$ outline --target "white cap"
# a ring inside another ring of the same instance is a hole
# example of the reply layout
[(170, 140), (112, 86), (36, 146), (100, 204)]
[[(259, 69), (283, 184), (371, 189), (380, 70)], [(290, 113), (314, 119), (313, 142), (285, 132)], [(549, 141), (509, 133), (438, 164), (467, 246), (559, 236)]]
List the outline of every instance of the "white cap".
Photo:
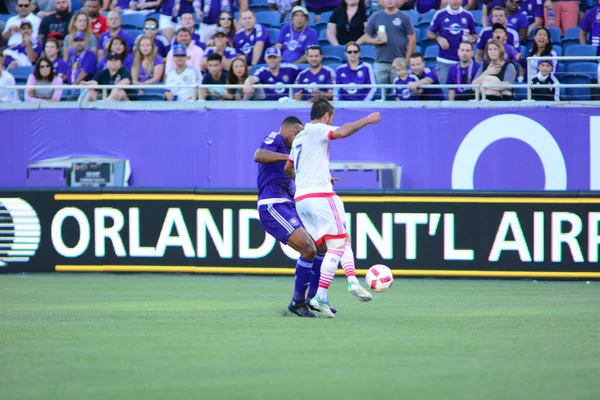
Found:
[(308, 18), (310, 17), (308, 10), (304, 7), (299, 5), (294, 7), (293, 8), (291, 12), (292, 17), (293, 16), (295, 12), (300, 11)]

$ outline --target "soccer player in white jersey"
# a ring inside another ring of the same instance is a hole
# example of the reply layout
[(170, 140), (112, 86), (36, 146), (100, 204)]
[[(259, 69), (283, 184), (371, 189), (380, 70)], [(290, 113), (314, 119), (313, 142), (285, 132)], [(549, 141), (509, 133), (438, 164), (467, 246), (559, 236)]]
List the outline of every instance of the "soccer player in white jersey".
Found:
[[(314, 101), (311, 111), (311, 122), (306, 124), (304, 128), (294, 139), (289, 159), (285, 166), (285, 170), (291, 178), (295, 178), (296, 188), (295, 198), (297, 211), (306, 229), (316, 242), (318, 253), (325, 254), (322, 264), (318, 290), (316, 295), (310, 301), (311, 306), (329, 318), (335, 317), (330, 307), (327, 292), (343, 255), (347, 237), (344, 204), (333, 190), (329, 165), (329, 155), (330, 141), (349, 137), (367, 125), (378, 123), (382, 116), (377, 112), (357, 121), (345, 124), (339, 128), (331, 126), (334, 114), (334, 108), (328, 100), (321, 98)], [(363, 297), (365, 301), (371, 300), (371, 295), (357, 281), (349, 283), (349, 291), (356, 291), (359, 298)]]

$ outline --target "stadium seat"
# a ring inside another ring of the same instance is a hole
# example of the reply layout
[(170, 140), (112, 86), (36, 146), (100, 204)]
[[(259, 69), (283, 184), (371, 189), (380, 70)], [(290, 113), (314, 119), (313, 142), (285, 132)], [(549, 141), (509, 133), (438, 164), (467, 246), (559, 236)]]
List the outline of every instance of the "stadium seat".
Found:
[(139, 35), (143, 34), (143, 29), (141, 28), (124, 28), (125, 31), (134, 39)]
[(268, 28), (269, 39), (272, 46), (273, 45), (276, 43), (280, 30), (277, 28)]
[(436, 59), (439, 53), (439, 47), (437, 46), (430, 46), (425, 49), (425, 51), (424, 56), (426, 65), (431, 68), (431, 67), (435, 67), (436, 63)]
[[(590, 98), (591, 88), (566, 88), (566, 93), (565, 100), (574, 101), (580, 101), (589, 100)], [(582, 75), (571, 75), (564, 77), (561, 81), (561, 83), (566, 84), (589, 84), (590, 80), (588, 76)]]
[(15, 68), (14, 68), (9, 71), (13, 76), (15, 79), (16, 83), (26, 83), (27, 80), (30, 74), (32, 74), (33, 70), (34, 70), (34, 66), (20, 66)]
[(340, 62), (332, 61), (327, 61), (323, 63), (326, 66), (334, 70), (335, 71), (341, 64)]
[(562, 56), (563, 52), (563, 50), (562, 46), (558, 45), (553, 45), (553, 49), (557, 54), (557, 56)]
[(319, 23), (328, 23), (330, 18), (333, 13), (333, 11), (328, 11), (321, 13), (319, 19)]
[[(574, 56), (581, 57), (595, 57), (597, 53), (597, 47), (590, 45), (574, 45), (566, 48), (564, 55), (568, 57), (571, 56), (576, 57)], [(562, 61), (565, 65), (569, 65), (578, 62), (583, 62), (580, 60), (566, 60)], [(597, 61), (591, 60), (589, 62), (595, 62)]]
[(410, 16), (414, 26), (418, 26), (419, 22), (419, 13), (415, 10), (408, 10), (404, 12)]
[(343, 62), (341, 61), (346, 60), (337, 56), (329, 55), (323, 57), (323, 63), (325, 64), (338, 63), (338, 64)]
[(337, 57), (341, 60), (345, 59), (345, 47), (340, 45), (337, 46), (327, 43), (321, 45), (322, 52), (324, 56), (333, 56)]
[(420, 53), (422, 53), (422, 47), (420, 45), (416, 45), (415, 50), (415, 52)]
[(139, 14), (121, 14), (122, 26), (125, 29), (131, 28), (138, 29), (143, 29), (144, 22), (146, 17), (147, 16), (143, 14)]
[(373, 45), (364, 45), (362, 46), (361, 47), (361, 56), (364, 57), (376, 59), (376, 47)]
[(269, 28), (279, 28), (281, 22), (281, 18), (279, 13), (275, 11), (264, 11), (255, 13), (257, 22), (261, 24), (265, 25)]
[(314, 27), (314, 28), (317, 32), (319, 34), (323, 31), (327, 29), (327, 23), (325, 22), (318, 22)]
[(301, 64), (297, 64), (298, 72), (299, 72), (306, 69), (310, 68), (310, 65), (307, 63), (299, 63)]
[(432, 20), (434, 15), (435, 15), (436, 11), (429, 11), (425, 13), (424, 13), (421, 20), (420, 19), (419, 26), (420, 28), (427, 27), (429, 26)]
[(253, 10), (254, 12), (263, 11), (268, 11), (269, 7), (268, 0), (250, 0), (249, 3), (249, 8)]
[(4, 21), (5, 22), (14, 15), (8, 14), (0, 14), (0, 21)]
[(469, 13), (471, 13), (474, 19), (475, 24), (479, 26), (481, 26), (482, 20), (482, 10), (468, 10)]
[(567, 48), (572, 46), (575, 45), (579, 45), (579, 38), (580, 28), (578, 27), (573, 27), (575, 28), (570, 28), (565, 31), (565, 35), (564, 36), (561, 40), (561, 46), (563, 47), (563, 51), (566, 51)]
[(513, 91), (516, 100), (518, 100), (518, 101), (527, 99), (527, 88), (525, 83), (522, 83), (524, 84), (520, 87), (514, 88)]
[(320, 32), (318, 38), (319, 44), (328, 44), (329, 42), (326, 35), (326, 30), (324, 30)]
[(590, 78), (590, 80), (597, 80), (598, 76), (598, 68), (597, 64), (589, 62), (575, 62), (567, 66), (567, 76), (581, 75), (586, 76)]
[[(362, 62), (367, 63), (373, 65), (375, 61), (375, 59), (373, 58), (366, 57), (362, 57), (360, 58)], [(346, 62), (345, 60), (344, 62)]]
[(71, 6), (72, 12), (73, 14), (80, 10), (82, 7), (82, 0), (71, 0)]

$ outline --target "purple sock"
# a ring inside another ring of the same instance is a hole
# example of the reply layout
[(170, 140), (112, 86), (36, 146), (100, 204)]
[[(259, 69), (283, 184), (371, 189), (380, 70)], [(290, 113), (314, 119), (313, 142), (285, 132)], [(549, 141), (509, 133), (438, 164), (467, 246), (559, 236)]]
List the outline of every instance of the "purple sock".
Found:
[(306, 302), (306, 288), (311, 277), (313, 261), (300, 257), (297, 261), (296, 267), (295, 278), (293, 301), (296, 302)]
[(308, 298), (312, 298), (316, 295), (318, 288), (320, 276), (321, 265), (325, 255), (323, 254), (317, 254), (313, 262), (312, 269), (312, 274), (310, 278), (308, 293)]

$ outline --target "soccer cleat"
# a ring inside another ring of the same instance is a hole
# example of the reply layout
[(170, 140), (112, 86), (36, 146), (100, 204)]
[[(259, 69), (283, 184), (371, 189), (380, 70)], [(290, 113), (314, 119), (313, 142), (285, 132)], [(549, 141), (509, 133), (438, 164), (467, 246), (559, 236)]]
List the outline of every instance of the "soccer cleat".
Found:
[(363, 302), (367, 302), (372, 300), (372, 296), (370, 292), (369, 292), (364, 288), (357, 282), (350, 283), (349, 281), (348, 288), (348, 292), (352, 295), (358, 298), (359, 301)]
[(293, 301), (291, 301), (288, 306), (288, 310), (292, 313), (300, 317), (311, 318), (316, 318), (316, 315), (312, 312), (309, 309), (306, 302), (300, 303), (298, 303), (298, 304)]
[(311, 308), (318, 311), (328, 318), (335, 318), (335, 314), (333, 313), (329, 304), (328, 300), (326, 301), (321, 300), (319, 297), (316, 296), (310, 300), (310, 302)]
[[(316, 308), (311, 305), (313, 304), (310, 304), (310, 300), (312, 299), (308, 299), (308, 306), (312, 311), (316, 311), (318, 312), (320, 311)], [(332, 314), (337, 314), (337, 309), (334, 307), (330, 306), (330, 310), (334, 313)]]

